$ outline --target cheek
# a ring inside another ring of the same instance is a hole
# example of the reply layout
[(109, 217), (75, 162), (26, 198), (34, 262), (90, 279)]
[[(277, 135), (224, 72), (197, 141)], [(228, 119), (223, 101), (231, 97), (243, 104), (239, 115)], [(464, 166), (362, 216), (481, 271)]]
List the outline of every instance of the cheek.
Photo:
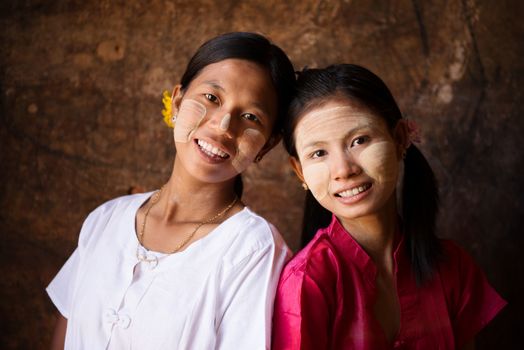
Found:
[(189, 141), (196, 130), (204, 118), (206, 114), (206, 110), (205, 106), (198, 102), (193, 100), (188, 99), (183, 101), (178, 112), (175, 126), (174, 131), (174, 138), (175, 142), (185, 143)]
[(320, 163), (311, 164), (303, 168), (304, 179), (306, 183), (310, 189), (314, 197), (320, 202), (323, 198), (327, 196), (329, 188), (329, 184), (330, 174), (328, 166), (322, 162), (318, 162)]
[(220, 130), (225, 131), (227, 131), (229, 127), (231, 118), (231, 114), (227, 113), (221, 120), (219, 126)]
[(246, 129), (243, 133), (238, 142), (237, 152), (235, 156), (232, 161), (232, 165), (238, 173), (243, 172), (255, 158), (257, 154), (262, 148), (266, 142), (266, 141), (262, 133), (257, 130), (253, 129)]
[(378, 182), (385, 183), (397, 181), (399, 170), (399, 163), (395, 149), (395, 145), (391, 142), (379, 142), (369, 146), (359, 154), (358, 158), (361, 165), (367, 174)]

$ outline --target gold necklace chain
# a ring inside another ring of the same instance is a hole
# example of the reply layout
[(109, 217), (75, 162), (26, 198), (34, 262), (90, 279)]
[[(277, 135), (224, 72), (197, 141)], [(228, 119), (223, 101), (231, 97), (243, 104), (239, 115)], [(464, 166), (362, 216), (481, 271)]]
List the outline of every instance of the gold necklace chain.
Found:
[[(210, 223), (226, 214), (236, 203), (238, 200), (238, 196), (235, 195), (235, 197), (229, 205), (219, 212), (214, 216), (204, 221), (198, 223), (194, 230), (186, 237), (186, 239), (176, 246), (174, 250), (167, 254), (173, 254), (177, 252), (189, 242), (194, 236), (200, 227), (206, 224)], [(151, 203), (146, 211), (139, 235), (139, 242), (143, 247), (143, 239), (145, 232), (147, 218), (151, 209), (159, 200), (165, 186), (164, 184), (161, 189), (155, 192), (151, 198)], [(143, 259), (138, 258), (142, 261)]]

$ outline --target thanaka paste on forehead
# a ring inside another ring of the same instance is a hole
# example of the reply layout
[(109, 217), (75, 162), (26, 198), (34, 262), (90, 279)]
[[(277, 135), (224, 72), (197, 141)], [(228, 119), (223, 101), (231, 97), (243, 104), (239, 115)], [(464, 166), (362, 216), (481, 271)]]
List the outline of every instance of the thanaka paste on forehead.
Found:
[[(297, 127), (296, 133), (297, 152), (303, 164), (303, 171), (304, 179), (317, 201), (320, 201), (329, 194), (329, 186), (331, 175), (329, 166), (324, 161), (320, 161), (313, 163), (303, 162), (308, 155), (304, 153), (304, 145), (311, 142), (322, 141), (328, 141), (334, 139), (343, 139), (347, 134), (348, 130), (341, 129), (342, 122), (347, 122), (348, 118), (359, 118), (364, 117), (369, 121), (369, 115), (349, 106), (339, 106), (334, 108), (324, 109), (306, 114), (299, 123)], [(360, 120), (354, 127), (361, 128), (369, 126), (373, 123), (364, 123)]]
[(196, 130), (204, 118), (206, 114), (206, 107), (202, 104), (197, 101), (190, 99), (184, 99), (181, 104), (177, 114), (176, 124), (174, 130), (174, 136), (175, 142), (185, 143), (189, 141)]
[(255, 129), (248, 128), (244, 131), (242, 135), (239, 139), (238, 145), (237, 152), (235, 156), (232, 161), (232, 165), (239, 174), (244, 171), (255, 158), (258, 153), (262, 148), (266, 142), (265, 138), (261, 132)]
[(354, 127), (358, 128), (373, 127), (375, 123), (371, 118), (369, 113), (362, 112), (354, 108), (346, 106), (316, 111), (307, 114), (302, 118), (298, 124), (295, 132), (296, 148), (299, 153), (303, 150), (304, 146), (312, 142), (346, 138), (348, 131), (341, 127), (348, 119), (360, 118)]
[(230, 113), (226, 113), (228, 114), (224, 115), (220, 122), (219, 127), (220, 130), (224, 132), (228, 130), (230, 123), (231, 118), (231, 114)]
[[(303, 151), (302, 146), (310, 142), (323, 141), (328, 142), (335, 139), (343, 139), (349, 131), (344, 129), (344, 121), (348, 122), (348, 118), (364, 117), (368, 122), (363, 123), (360, 121), (353, 126), (357, 129), (363, 127), (373, 127), (374, 122), (370, 114), (356, 112), (353, 108), (344, 106), (332, 108), (315, 112), (311, 114), (307, 114), (299, 124), (296, 131), (297, 149), (300, 158), (304, 158), (309, 155)], [(363, 171), (376, 181), (382, 183), (397, 181), (399, 166), (394, 142), (382, 141), (368, 146), (357, 155), (358, 162)], [(320, 201), (329, 193), (329, 186), (331, 178), (330, 167), (324, 160), (310, 163), (301, 159), (303, 169), (304, 179), (316, 199)], [(355, 156), (352, 148), (348, 148), (348, 157)], [(311, 147), (312, 152), (315, 147)]]

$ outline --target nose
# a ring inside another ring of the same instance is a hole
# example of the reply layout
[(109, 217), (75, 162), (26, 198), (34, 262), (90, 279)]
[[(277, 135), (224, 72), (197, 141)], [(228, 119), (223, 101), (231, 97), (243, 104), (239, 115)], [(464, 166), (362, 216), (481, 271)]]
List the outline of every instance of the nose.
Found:
[(361, 170), (360, 166), (357, 163), (352, 155), (347, 152), (341, 151), (339, 152), (334, 152), (330, 158), (330, 170), (331, 176), (333, 180), (342, 180), (350, 178), (352, 176), (360, 174)]
[(215, 112), (210, 121), (212, 126), (218, 133), (227, 137), (228, 138), (232, 138), (233, 133), (232, 132), (232, 116), (230, 112), (220, 110)]

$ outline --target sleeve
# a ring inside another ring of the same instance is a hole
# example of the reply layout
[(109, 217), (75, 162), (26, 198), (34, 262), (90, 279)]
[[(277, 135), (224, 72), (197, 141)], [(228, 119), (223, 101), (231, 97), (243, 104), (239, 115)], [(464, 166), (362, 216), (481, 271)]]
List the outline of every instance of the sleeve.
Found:
[(459, 287), (455, 295), (454, 309), (451, 314), (456, 346), (460, 347), (468, 342), (484, 327), (490, 322), (507, 303), (491, 286), (488, 282), (483, 272), (466, 252), (459, 247), (455, 245), (452, 254), (457, 255), (452, 259), (457, 262), (455, 268), (459, 275), (458, 280)]
[(88, 245), (92, 232), (100, 220), (96, 219), (100, 217), (100, 212), (105, 209), (103, 205), (91, 213), (87, 217), (83, 224), (79, 235), (78, 246), (48, 286), (46, 290), (50, 298), (61, 314), (68, 319), (70, 315), (72, 299), (74, 294), (75, 283), (79, 271), (83, 253)]
[(280, 281), (275, 301), (275, 305), (273, 331), (273, 341), (272, 348), (276, 350), (290, 350), (301, 349), (306, 350), (329, 349), (329, 344), (330, 304), (324, 293), (325, 291), (322, 287), (323, 283), (319, 283), (302, 271), (294, 271)]
[(217, 315), (221, 318), (216, 320), (217, 324), (216, 349), (269, 349), (271, 336), (271, 322), (273, 310), (273, 302), (280, 273), (289, 255), (289, 251), (285, 244), (281, 246), (270, 244), (251, 253), (235, 264), (222, 266), (219, 278), (220, 278), (221, 291)]
[(77, 273), (79, 262), (79, 253), (77, 248), (69, 258), (58, 273), (47, 287), (46, 290), (50, 298), (61, 314), (67, 319), (69, 319), (70, 311), (70, 302), (73, 292), (73, 285), (72, 281)]

